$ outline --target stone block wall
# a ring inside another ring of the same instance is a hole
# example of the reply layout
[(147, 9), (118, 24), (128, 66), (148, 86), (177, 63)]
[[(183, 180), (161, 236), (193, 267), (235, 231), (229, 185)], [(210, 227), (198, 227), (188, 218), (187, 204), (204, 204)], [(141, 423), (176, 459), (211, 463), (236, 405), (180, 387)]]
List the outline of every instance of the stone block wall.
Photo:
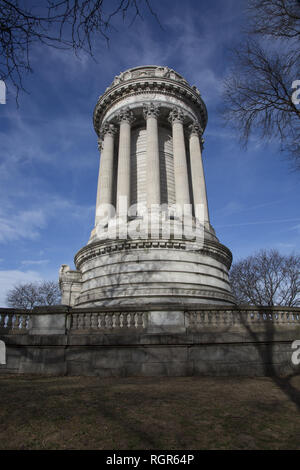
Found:
[[(0, 339), (6, 345), (6, 364), (0, 364), (0, 374), (23, 373), (54, 375), (94, 375), (103, 377), (114, 376), (199, 376), (203, 375), (224, 376), (286, 376), (300, 373), (300, 366), (292, 362), (292, 345), (295, 340), (300, 340), (300, 309), (260, 307), (261, 308), (200, 306), (190, 311), (177, 306), (175, 312), (164, 306), (154, 312), (130, 308), (124, 308), (120, 311), (105, 309), (74, 309), (66, 308), (39, 309), (32, 313), (1, 310)], [(157, 320), (166, 319), (163, 325)]]

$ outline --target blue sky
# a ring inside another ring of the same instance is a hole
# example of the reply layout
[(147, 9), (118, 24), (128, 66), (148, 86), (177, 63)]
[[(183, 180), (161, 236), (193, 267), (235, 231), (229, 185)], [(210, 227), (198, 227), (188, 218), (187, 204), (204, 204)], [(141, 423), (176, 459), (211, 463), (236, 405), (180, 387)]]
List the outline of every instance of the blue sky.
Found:
[(299, 252), (300, 240), (300, 173), (292, 172), (288, 161), (281, 155), (275, 142), (264, 145), (253, 135), (247, 150), (241, 149), (235, 132), (223, 127), (216, 111), (221, 102), (222, 79), (229, 70), (228, 49), (240, 39), (244, 16), (242, 0), (177, 0), (151, 1), (163, 28), (146, 12), (143, 21), (137, 20), (130, 28), (119, 19), (115, 21), (116, 31), (112, 32), (109, 48), (101, 38), (94, 41), (96, 62), (84, 53), (77, 59), (72, 52), (35, 46), (31, 58), (34, 73), (26, 77), (25, 86), (29, 93), (20, 95), (20, 107), (16, 108), (13, 94), (8, 87), (7, 103), (0, 107), (0, 306), (4, 306), (6, 291), (19, 282), (58, 278), (60, 264), (73, 264), (73, 257), (78, 250), (87, 243), (93, 225), (99, 160), (96, 135), (92, 123), (92, 113), (98, 98), (118, 73), (131, 67), (151, 64), (166, 65), (176, 70), (199, 89), (208, 109), (208, 124), (205, 134), (204, 158), (211, 221), (221, 242), (230, 247), (235, 261), (262, 248), (278, 248), (282, 253)]

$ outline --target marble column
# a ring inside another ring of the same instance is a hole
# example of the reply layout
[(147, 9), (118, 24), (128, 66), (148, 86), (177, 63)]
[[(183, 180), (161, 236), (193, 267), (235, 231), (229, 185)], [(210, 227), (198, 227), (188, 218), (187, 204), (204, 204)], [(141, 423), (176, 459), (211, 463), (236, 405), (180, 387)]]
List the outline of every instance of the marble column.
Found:
[(146, 122), (147, 139), (146, 150), (146, 160), (147, 158), (146, 169), (147, 173), (146, 178), (147, 206), (149, 210), (152, 205), (160, 204), (160, 168), (159, 149), (158, 126), (159, 107), (153, 103), (145, 104), (143, 109)]
[(96, 226), (99, 218), (97, 214), (101, 205), (113, 205), (113, 198), (112, 200), (113, 193), (113, 171), (114, 149), (114, 140), (116, 132), (116, 129), (114, 125), (108, 123), (104, 123), (101, 129), (100, 134), (99, 145), (98, 147), (101, 152), (97, 189), (96, 212), (95, 224)]
[(131, 142), (131, 125), (134, 119), (133, 114), (127, 107), (119, 112), (118, 119), (120, 123), (119, 143), (118, 160), (117, 190), (117, 214), (121, 216), (127, 216), (128, 209), (130, 205), (130, 175), (131, 171), (130, 164)]
[(207, 197), (205, 178), (202, 159), (202, 154), (201, 149), (202, 145), (200, 140), (202, 135), (202, 130), (200, 126), (195, 122), (189, 126), (190, 135), (189, 133), (189, 143), (190, 159), (191, 171), (192, 183), (193, 197), (194, 207), (196, 215), (198, 211), (196, 210), (197, 206), (203, 205), (203, 210), (202, 212), (204, 220), (203, 221), (205, 225), (209, 225), (209, 215)]
[[(176, 200), (176, 204), (180, 206), (183, 211), (183, 206), (191, 204), (189, 191), (189, 187), (187, 163), (183, 124), (184, 118), (184, 114), (179, 108), (175, 107), (169, 115), (169, 120), (172, 124), (173, 149), (174, 169), (175, 188)], [(189, 209), (188, 213), (191, 213)]]

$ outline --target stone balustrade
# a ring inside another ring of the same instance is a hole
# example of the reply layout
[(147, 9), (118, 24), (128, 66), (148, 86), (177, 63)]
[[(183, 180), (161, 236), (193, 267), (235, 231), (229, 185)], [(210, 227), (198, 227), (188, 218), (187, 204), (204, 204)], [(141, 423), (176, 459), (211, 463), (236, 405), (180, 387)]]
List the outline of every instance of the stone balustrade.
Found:
[(72, 313), (70, 316), (70, 328), (71, 332), (78, 331), (95, 330), (100, 332), (107, 330), (130, 330), (145, 329), (147, 325), (147, 312), (96, 312), (94, 313)]
[(19, 333), (25, 334), (29, 332), (30, 324), (29, 319), (30, 321), (30, 314), (26, 311), (22, 311), (11, 309), (0, 309), (0, 332)]
[[(0, 309), (0, 334), (68, 334), (98, 332), (112, 332), (147, 331), (150, 324), (151, 311), (146, 309), (137, 310), (128, 306), (116, 311), (101, 307), (89, 309), (82, 309), (58, 306), (38, 308), (30, 311), (5, 308)], [(278, 307), (261, 307), (243, 306), (231, 307), (201, 306), (197, 305), (197, 309), (183, 309), (175, 306), (168, 306), (156, 308), (156, 313), (160, 313), (162, 321), (166, 313), (170, 320), (173, 311), (182, 312), (182, 325), (190, 331), (210, 328), (212, 329), (229, 327), (233, 328), (244, 326), (254, 328), (265, 325), (270, 324), (280, 328), (291, 327), (300, 327), (300, 308)], [(176, 323), (172, 323), (172, 328), (176, 327)]]
[(180, 304), (174, 305), (163, 304), (159, 306), (123, 306), (117, 310), (113, 307), (72, 308), (67, 306), (40, 307), (29, 312), (12, 309), (0, 309), (0, 340), (5, 349), (0, 366), (0, 374), (17, 374), (22, 373), (56, 375), (96, 375), (101, 377), (116, 376), (189, 376), (212, 375), (265, 376), (299, 374), (298, 353), (298, 342), (300, 338), (300, 308), (209, 305), (196, 304), (189, 308)]
[(208, 326), (225, 326), (250, 325), (270, 323), (278, 325), (289, 325), (294, 324), (300, 326), (300, 309), (286, 309), (282, 310), (268, 307), (257, 310), (251, 307), (246, 310), (204, 310), (206, 309), (201, 310), (185, 312), (186, 323), (189, 328), (200, 328)]

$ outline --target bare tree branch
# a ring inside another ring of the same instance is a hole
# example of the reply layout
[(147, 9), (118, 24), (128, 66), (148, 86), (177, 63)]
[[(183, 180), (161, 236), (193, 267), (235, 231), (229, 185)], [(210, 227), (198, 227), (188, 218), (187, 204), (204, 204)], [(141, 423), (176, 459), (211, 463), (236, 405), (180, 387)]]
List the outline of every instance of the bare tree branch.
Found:
[(65, 49), (72, 49), (76, 54), (82, 50), (93, 56), (93, 39), (97, 34), (107, 43), (112, 30), (114, 17), (121, 13), (123, 19), (132, 13), (132, 22), (138, 17), (142, 18), (142, 9), (144, 8), (157, 19), (156, 15), (150, 5), (150, 0), (120, 0), (117, 7), (112, 6), (111, 0), (41, 0), (35, 3), (22, 0), (0, 0), (0, 80), (12, 83), (16, 90), (17, 100), (20, 91), (24, 91), (23, 79), (24, 73), (33, 72), (30, 61), (30, 56), (33, 44), (38, 43), (50, 47)]
[[(287, 153), (293, 161), (295, 167), (300, 169), (300, 106), (294, 102), (292, 85), (294, 81), (300, 79), (300, 2), (296, 0), (248, 0), (248, 9), (250, 13), (250, 23), (245, 40), (233, 50), (231, 56), (232, 64), (228, 75), (224, 80), (223, 103), (221, 111), (225, 123), (233, 128), (238, 132), (242, 145), (246, 146), (251, 136), (255, 134), (260, 140), (278, 140), (281, 150)], [(276, 38), (271, 42), (266, 42), (266, 38)]]
[(59, 287), (57, 282), (49, 281), (45, 281), (40, 283), (28, 283), (20, 284), (11, 289), (8, 293), (6, 299), (9, 306), (15, 308), (20, 308), (30, 310), (37, 306), (44, 306), (55, 305), (60, 304), (61, 300), (61, 296)]
[(277, 250), (262, 250), (256, 254), (234, 264), (233, 265), (230, 272), (230, 279), (233, 292), (239, 303), (243, 303), (255, 305), (266, 305), (271, 306), (278, 305), (296, 307), (300, 305), (300, 255), (293, 255), (285, 256), (280, 254)]

